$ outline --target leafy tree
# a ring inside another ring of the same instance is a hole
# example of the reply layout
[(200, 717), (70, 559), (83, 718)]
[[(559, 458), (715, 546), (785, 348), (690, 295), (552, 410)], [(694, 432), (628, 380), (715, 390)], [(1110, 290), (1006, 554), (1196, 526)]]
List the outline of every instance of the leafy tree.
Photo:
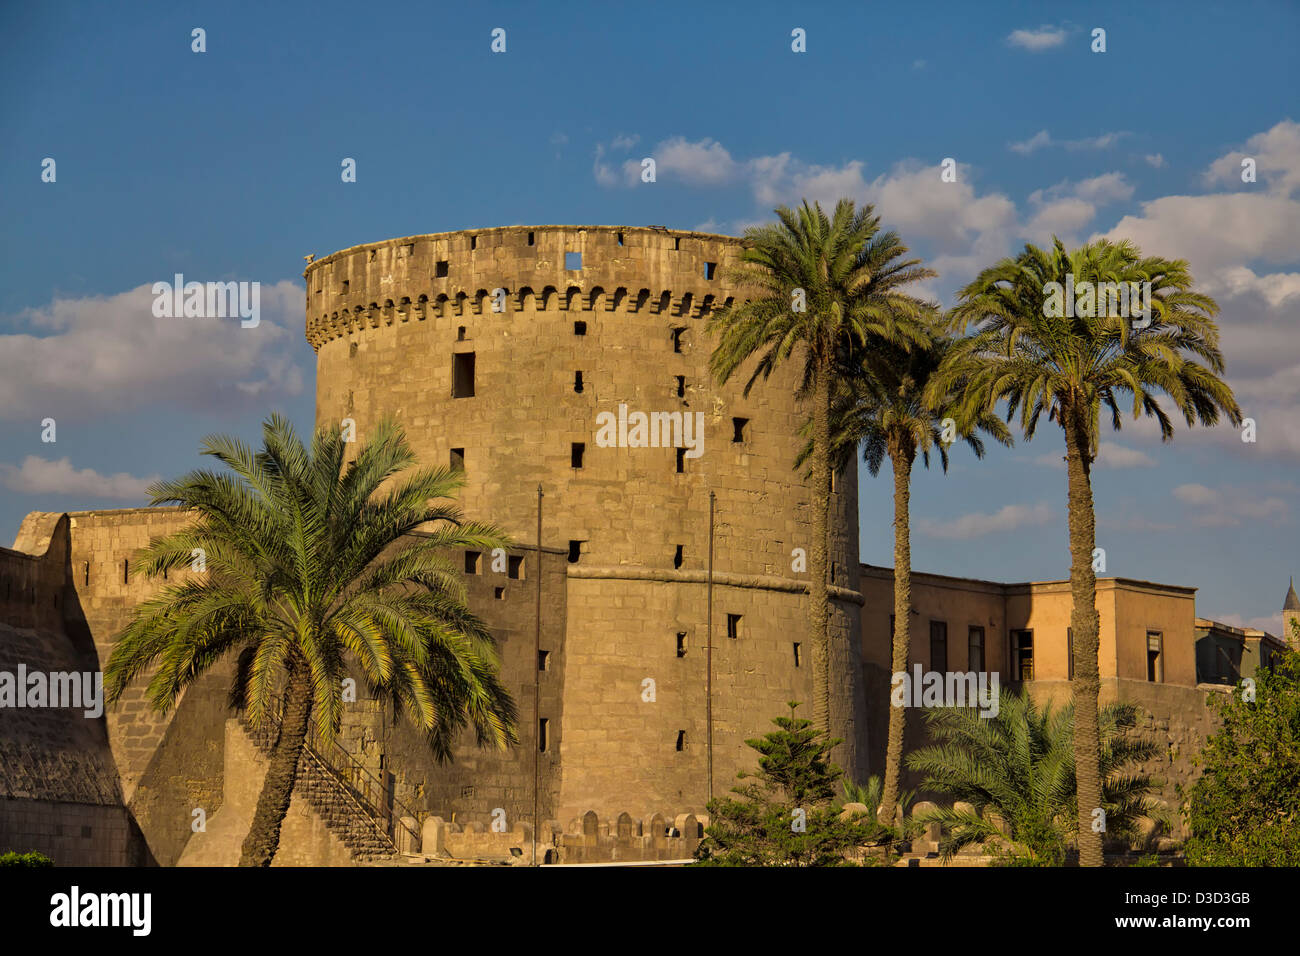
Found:
[(832, 724), (830, 686), (857, 688), (859, 651), (850, 634), (833, 636), (829, 627), (828, 566), (828, 512), (831, 495), (831, 401), (836, 389), (836, 361), (850, 346), (870, 340), (907, 341), (908, 319), (921, 316), (925, 304), (904, 292), (906, 285), (935, 274), (907, 256), (908, 251), (894, 232), (879, 232), (880, 220), (869, 204), (858, 210), (850, 200), (840, 200), (829, 219), (818, 204), (803, 203), (796, 212), (784, 207), (774, 210), (780, 222), (747, 230), (739, 266), (728, 276), (753, 295), (733, 306), (721, 308), (712, 315), (707, 329), (719, 339), (711, 358), (711, 370), (718, 383), (725, 383), (745, 365), (750, 373), (744, 390), (747, 395), (755, 382), (792, 359), (800, 365), (798, 396), (811, 402), (812, 539), (809, 550), (810, 640), (813, 656), (813, 722), (820, 730), (853, 739), (852, 711)]
[(154, 668), (148, 683), (150, 703), (162, 713), (174, 706), (182, 691), (227, 654), (238, 654), (231, 704), (246, 708), (253, 725), (275, 727), (267, 774), (241, 856), (241, 865), (268, 866), (274, 858), (313, 714), (317, 733), (330, 740), (340, 731), (343, 681), (355, 667), (376, 696), (403, 710), (440, 760), (450, 759), (452, 739), (467, 726), (474, 727), (479, 744), (504, 748), (515, 741), (515, 705), (499, 679), (495, 643), (488, 628), (466, 608), (463, 581), (447, 552), (505, 546), (505, 538), (490, 525), (466, 521), (449, 502), (464, 479), (449, 469), (408, 471), (415, 459), (397, 425), (384, 421), (351, 461), (339, 432), (320, 429), (307, 449), (286, 419), (274, 414), (263, 426), (263, 449), (255, 453), (238, 439), (221, 435), (205, 439), (204, 450), (234, 473), (199, 471), (151, 486), (152, 504), (175, 503), (193, 511), (195, 524), (151, 543), (136, 560), (136, 569), (150, 576), (190, 567), (195, 553), (205, 556), (206, 568), (138, 606), (104, 669), (110, 701), (117, 702), (131, 682)]
[(779, 729), (745, 743), (759, 753), (757, 773), (740, 772), (737, 779), (751, 781), (731, 789), (740, 799), (716, 798), (707, 805), (710, 819), (705, 840), (699, 846), (695, 857), (703, 864), (736, 866), (845, 866), (847, 853), (864, 844), (879, 842), (885, 830), (870, 817), (842, 820), (833, 800), (842, 771), (829, 760), (829, 751), (838, 743), (813, 727), (812, 721), (793, 716), (798, 703), (790, 702), (791, 716), (773, 719)]
[[(1011, 435), (1002, 420), (988, 410), (969, 412), (956, 402), (957, 394), (926, 394), (927, 388), (952, 352), (952, 341), (929, 321), (914, 324), (914, 339), (901, 346), (887, 341), (869, 341), (852, 349), (838, 376), (840, 387), (832, 407), (831, 465), (841, 471), (852, 459), (859, 446), (870, 474), (877, 475), (886, 456), (892, 464), (894, 492), (894, 631), (892, 637), (892, 673), (906, 672), (910, 664), (911, 610), (910, 481), (917, 454), (928, 469), (932, 452), (936, 452), (945, 474), (948, 468), (948, 446), (960, 439), (981, 459), (985, 445), (974, 432), (980, 431), (1009, 446)], [(906, 713), (903, 708), (890, 708), (883, 792), (877, 806), (882, 822), (892, 824), (898, 802)]]
[(1210, 693), (1210, 701), (1222, 726), (1211, 736), (1197, 762), (1204, 767), (1203, 774), (1185, 795), (1191, 836), (1184, 847), (1189, 864), (1201, 866), (1300, 866), (1300, 654), (1287, 650), (1272, 670), (1260, 668), (1255, 675), (1254, 700), (1249, 702), (1241, 684), (1232, 694)]
[[(1221, 414), (1237, 425), (1242, 416), (1229, 386), (1224, 381), (1214, 299), (1196, 291), (1186, 261), (1142, 256), (1133, 243), (1101, 240), (1068, 252), (1058, 239), (1050, 250), (1027, 245), (1023, 253), (986, 269), (962, 291), (950, 319), (955, 330), (975, 325), (974, 334), (957, 342), (952, 360), (931, 383), (936, 395), (960, 391), (968, 414), (988, 411), (1005, 400), (1007, 420), (1018, 414), (1025, 440), (1032, 439), (1043, 412), (1062, 429), (1066, 453), (1075, 704), (1078, 724), (1074, 743), (1079, 792), (1079, 849), (1082, 866), (1102, 865), (1101, 837), (1088, 826), (1093, 808), (1100, 807), (1098, 621), (1094, 567), (1095, 515), (1090, 473), (1100, 442), (1102, 408), (1109, 409), (1112, 428), (1121, 428), (1120, 402), (1132, 398), (1132, 415), (1156, 418), (1164, 441), (1173, 437), (1173, 426), (1157, 397), (1163, 392), (1190, 426), (1217, 424)], [(1149, 324), (1121, 314), (1122, 304), (1099, 294), (1090, 308), (1084, 299), (1073, 309), (1056, 308), (1060, 289), (1072, 283), (1151, 283)]]
[[(925, 774), (923, 788), (950, 795), (954, 802), (968, 802), (974, 810), (940, 807), (923, 817), (943, 824), (945, 833), (939, 849), (948, 857), (968, 845), (1000, 836), (1011, 844), (1009, 862), (1033, 865), (1061, 865), (1071, 839), (1077, 837), (1077, 807), (1073, 747), (1074, 711), (1072, 703), (1058, 709), (1049, 702), (1040, 709), (1024, 689), (1017, 696), (1002, 688), (997, 716), (982, 717), (976, 708), (934, 708), (924, 712), (929, 735), (938, 742), (908, 755), (907, 766)], [(1149, 759), (1156, 751), (1155, 744), (1132, 733), (1139, 712), (1132, 704), (1114, 703), (1100, 710), (1100, 768), (1103, 781), (1098, 805), (1105, 811), (1105, 829), (1110, 836), (1134, 838), (1139, 820), (1158, 812), (1150, 776), (1131, 770), (1130, 765)], [(1008, 833), (1003, 834), (990, 817), (1000, 816)]]

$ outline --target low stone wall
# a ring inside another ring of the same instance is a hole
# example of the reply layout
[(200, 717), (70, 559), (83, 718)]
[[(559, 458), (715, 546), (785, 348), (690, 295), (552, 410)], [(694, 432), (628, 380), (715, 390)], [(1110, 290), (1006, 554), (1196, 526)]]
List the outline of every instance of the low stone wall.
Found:
[[(656, 813), (642, 821), (634, 820), (628, 813), (622, 813), (613, 821), (601, 822), (595, 811), (588, 811), (564, 827), (557, 821), (545, 821), (541, 826), (537, 851), (539, 863), (589, 863), (666, 861), (692, 858), (703, 836), (708, 817), (685, 813), (670, 817)], [(408, 847), (402, 849), (432, 859), (478, 860), (530, 864), (532, 860), (532, 826), (520, 820), (509, 832), (496, 832), (478, 821), (462, 825), (434, 816), (425, 820), (422, 831), (422, 845), (418, 850)]]

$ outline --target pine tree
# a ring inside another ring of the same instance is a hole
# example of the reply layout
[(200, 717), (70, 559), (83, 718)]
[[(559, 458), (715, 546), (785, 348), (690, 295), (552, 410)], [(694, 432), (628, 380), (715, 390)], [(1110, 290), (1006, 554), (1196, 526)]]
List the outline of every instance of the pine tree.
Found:
[(796, 702), (789, 702), (791, 715), (772, 720), (779, 729), (745, 743), (759, 754), (757, 773), (740, 772), (737, 779), (749, 781), (731, 789), (738, 799), (718, 798), (708, 804), (710, 819), (707, 835), (697, 850), (697, 860), (703, 864), (733, 866), (827, 866), (850, 865), (845, 855), (857, 847), (880, 842), (887, 831), (867, 815), (844, 820), (833, 802), (843, 770), (829, 761), (829, 753), (839, 742), (813, 727), (813, 721), (795, 717)]

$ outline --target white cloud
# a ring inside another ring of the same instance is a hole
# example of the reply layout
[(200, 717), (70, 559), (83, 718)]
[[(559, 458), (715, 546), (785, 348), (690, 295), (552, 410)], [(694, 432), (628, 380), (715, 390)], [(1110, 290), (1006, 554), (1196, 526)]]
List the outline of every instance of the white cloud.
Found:
[[(1099, 446), (1097, 459), (1094, 463), (1094, 468), (1121, 469), (1139, 467), (1152, 467), (1158, 464), (1156, 460), (1143, 451), (1103, 440)], [(1035, 457), (1033, 461), (1037, 464), (1064, 470), (1065, 464), (1063, 451), (1049, 453)]]
[(1032, 506), (1018, 505), (1006, 505), (994, 514), (970, 513), (955, 518), (945, 519), (921, 518), (917, 521), (917, 530), (923, 535), (930, 537), (957, 540), (970, 539), (988, 534), (1007, 531), (1026, 526), (1043, 525), (1052, 519), (1052, 511), (1046, 503), (1041, 502)]
[[(225, 406), (265, 407), (268, 403), (301, 392), (305, 378), (295, 355), (306, 349), (302, 336), (304, 292), (298, 285), (288, 280), (260, 286), (261, 324), (243, 329), (237, 319), (154, 317), (152, 282), (116, 295), (75, 299), (57, 298), (47, 306), (28, 310), (11, 320), (15, 326), (26, 325), (33, 333), (0, 334), (0, 417), (16, 419), (74, 413), (81, 417), (97, 413), (103, 415), (170, 404), (208, 410)], [(170, 271), (158, 280), (173, 281)], [(201, 280), (229, 278), (212, 276)]]
[(146, 489), (161, 477), (157, 475), (140, 479), (125, 473), (102, 475), (92, 468), (75, 469), (68, 458), (49, 460), (34, 456), (27, 456), (20, 466), (0, 464), (0, 483), (10, 490), (22, 494), (76, 495), (97, 498), (144, 501), (148, 500)]
[(1008, 144), (1008, 148), (1014, 152), (1026, 155), (1048, 146), (1059, 146), (1072, 151), (1091, 149), (1105, 149), (1114, 145), (1129, 133), (1123, 131), (1107, 132), (1094, 137), (1089, 137), (1073, 140), (1055, 140), (1047, 130), (1041, 130), (1027, 140)]
[(1266, 131), (1250, 137), (1241, 150), (1233, 151), (1215, 160), (1203, 174), (1207, 185), (1221, 184), (1234, 188), (1250, 190), (1252, 186), (1241, 181), (1242, 160), (1247, 157), (1255, 159), (1257, 180), (1266, 185), (1270, 193), (1291, 197), (1300, 187), (1300, 124), (1286, 119)]
[(1165, 165), (1165, 161), (1163, 155), (1159, 153), (1148, 154), (1143, 157), (1145, 161), (1154, 168), (1161, 168)]
[(1035, 29), (1018, 29), (1009, 34), (1005, 41), (1010, 45), (1018, 47), (1034, 52), (1039, 52), (1060, 46), (1064, 43), (1068, 33), (1063, 27), (1049, 26), (1041, 26)]
[(1187, 483), (1173, 488), (1173, 496), (1187, 506), (1191, 512), (1188, 520), (1194, 524), (1207, 527), (1227, 527), (1240, 525), (1243, 520), (1272, 521), (1287, 518), (1291, 508), (1281, 497), (1261, 494), (1259, 489), (1227, 486), (1215, 489), (1198, 483)]

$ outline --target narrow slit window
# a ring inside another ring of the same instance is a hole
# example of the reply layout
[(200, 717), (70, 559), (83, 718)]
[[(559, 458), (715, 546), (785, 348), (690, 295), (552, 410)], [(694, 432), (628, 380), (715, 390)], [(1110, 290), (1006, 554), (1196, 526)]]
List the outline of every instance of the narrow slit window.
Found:
[(549, 664), (550, 652), (545, 650), (538, 651), (538, 671), (545, 671), (549, 670)]
[(535, 243), (535, 236), (534, 232), (529, 231), (527, 239), (527, 245), (532, 247)]
[(504, 586), (496, 586), (494, 589), (494, 599), (499, 600), (503, 600), (505, 595), (505, 590)]
[(574, 539), (569, 540), (568, 557), (568, 562), (575, 564), (579, 562), (585, 541)]
[(984, 650), (985, 638), (985, 632), (983, 626), (970, 626), (968, 634), (968, 670), (981, 673), (985, 668)]
[(575, 371), (573, 389), (575, 393), (582, 393), (584, 388), (583, 373), (579, 370)]
[(679, 730), (677, 734), (675, 750), (682, 753), (685, 749), (686, 743), (686, 730)]
[(457, 332), (457, 341), (465, 341), (467, 336), (467, 326), (459, 326)]
[(479, 573), (481, 558), (481, 552), (473, 551), (467, 551), (465, 554), (465, 573), (475, 575)]
[(571, 443), (571, 467), (575, 469), (579, 469), (583, 468), (583, 462), (585, 451), (585, 443)]
[(677, 397), (685, 397), (686, 389), (686, 379), (684, 375), (675, 376), (676, 386), (676, 393)]
[(727, 636), (732, 639), (737, 639), (740, 634), (740, 627), (742, 615), (729, 613), (727, 616)]
[(451, 448), (449, 458), (449, 466), (453, 471), (465, 471), (465, 452), (464, 448)]
[(676, 635), (676, 654), (677, 658), (684, 658), (687, 653), (687, 632), (678, 632)]
[(453, 383), (453, 398), (474, 397), (475, 393), (475, 352), (464, 352), (454, 354)]
[(123, 559), (122, 569), (123, 567), (123, 584), (129, 584), (129, 559)]
[(475, 250), (477, 246), (477, 236), (470, 236), (470, 246), (471, 250)]
[(674, 569), (681, 569), (684, 559), (684, 545), (679, 544), (675, 546), (674, 563)]
[(801, 644), (798, 642), (793, 642), (792, 646), (793, 648), (793, 656), (794, 666), (797, 668), (801, 667)]
[(732, 419), (733, 425), (733, 443), (744, 443), (746, 440), (746, 430), (750, 420), (746, 418), (735, 417)]
[(1163, 682), (1164, 678), (1162, 654), (1162, 633), (1154, 631), (1147, 631), (1147, 680), (1153, 682)]
[(682, 353), (682, 336), (687, 330), (683, 327), (672, 329), (672, 334), (673, 352), (678, 354)]
[(549, 747), (549, 719), (545, 718), (539, 719), (538, 736), (538, 744), (540, 752), (547, 752)]
[(341, 285), (340, 291), (340, 295), (347, 295), (349, 292), (350, 280), (342, 280)]
[(507, 577), (511, 579), (520, 580), (524, 579), (524, 560), (523, 556), (511, 555), (508, 558)]
[(685, 472), (685, 458), (686, 448), (676, 448), (676, 472), (680, 474)]
[(674, 237), (674, 248), (675, 252), (680, 250), (680, 241), (681, 241), (679, 237)]
[(947, 671), (947, 633), (946, 622), (940, 621), (930, 621), (930, 670), (943, 673)]
[(707, 280), (714, 280), (716, 269), (716, 262), (704, 262), (704, 278)]
[(624, 234), (621, 232), (617, 232), (617, 242), (618, 246), (624, 246)]

